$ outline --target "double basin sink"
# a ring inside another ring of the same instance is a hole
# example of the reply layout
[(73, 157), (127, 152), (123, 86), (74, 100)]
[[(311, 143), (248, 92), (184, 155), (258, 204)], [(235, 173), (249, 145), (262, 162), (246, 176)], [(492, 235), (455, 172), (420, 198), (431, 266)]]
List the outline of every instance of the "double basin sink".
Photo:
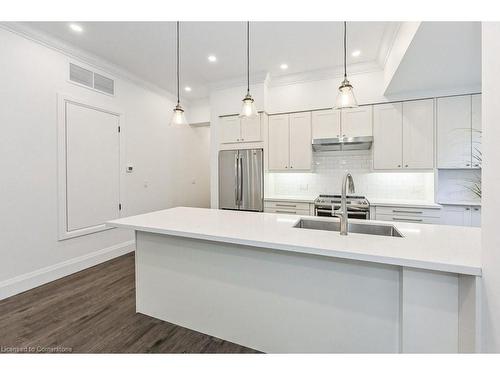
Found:
[[(354, 233), (383, 236), (396, 237), (404, 237), (393, 225), (387, 224), (376, 224), (354, 223), (348, 223), (348, 233)], [(340, 221), (312, 220), (314, 219), (301, 219), (293, 226), (296, 228), (320, 230), (333, 231), (340, 232)]]

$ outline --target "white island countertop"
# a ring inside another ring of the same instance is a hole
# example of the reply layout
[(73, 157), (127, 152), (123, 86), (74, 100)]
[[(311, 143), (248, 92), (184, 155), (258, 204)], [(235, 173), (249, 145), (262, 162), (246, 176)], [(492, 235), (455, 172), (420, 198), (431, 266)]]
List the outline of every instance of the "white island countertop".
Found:
[[(302, 216), (267, 213), (257, 213), (198, 208), (178, 207), (114, 220), (107, 223), (108, 227), (121, 227), (140, 231), (272, 249), (307, 254), (409, 267), (471, 275), (481, 275), (481, 230), (477, 228), (424, 224), (402, 223), (391, 223), (403, 234), (404, 238), (351, 233), (347, 236), (340, 236), (338, 232), (295, 228), (293, 226)], [(308, 217), (317, 220), (339, 220), (334, 218)], [(376, 223), (375, 221), (350, 220), (353, 222)]]

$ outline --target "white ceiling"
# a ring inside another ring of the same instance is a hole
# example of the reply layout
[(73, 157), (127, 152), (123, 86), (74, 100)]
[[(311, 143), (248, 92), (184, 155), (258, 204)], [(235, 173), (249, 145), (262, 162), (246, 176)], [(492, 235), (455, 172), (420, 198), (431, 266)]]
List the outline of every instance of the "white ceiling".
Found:
[(422, 22), (394, 76), (386, 92), (390, 95), (412, 91), (416, 92), (423, 91), (461, 89), (465, 88), (480, 87), (481, 83), (481, 22)]
[[(175, 92), (175, 22), (80, 22), (84, 30), (81, 34), (71, 31), (66, 22), (27, 22), (23, 24), (101, 58), (128, 71), (137, 77), (171, 92)], [(329, 69), (338, 69), (342, 64), (342, 35), (343, 27), (341, 22), (251, 22), (251, 73), (256, 74), (269, 72), (273, 76)], [(182, 22), (181, 27), (181, 86), (192, 86), (192, 93), (181, 92), (185, 98), (194, 99), (206, 97), (210, 86), (224, 81), (243, 78), (246, 74), (245, 45), (246, 26), (244, 22)], [(351, 70), (368, 66), (379, 66), (383, 64), (399, 25), (395, 22), (349, 22), (348, 27), (348, 61)], [(207, 56), (211, 54), (217, 55), (217, 63), (208, 63)], [(356, 49), (361, 50), (361, 55), (356, 58), (349, 54)], [(290, 69), (283, 71), (279, 68), (282, 63), (288, 64)]]

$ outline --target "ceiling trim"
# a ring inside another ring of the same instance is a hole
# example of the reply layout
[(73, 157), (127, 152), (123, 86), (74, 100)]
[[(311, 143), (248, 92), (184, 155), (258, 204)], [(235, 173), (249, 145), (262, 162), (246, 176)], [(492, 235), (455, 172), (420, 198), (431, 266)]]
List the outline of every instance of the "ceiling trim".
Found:
[[(178, 101), (176, 95), (152, 83), (141, 78), (127, 70), (100, 57), (92, 54), (88, 52), (65, 43), (58, 39), (30, 27), (14, 22), (0, 22), (0, 28), (1, 28), (60, 53), (72, 59), (74, 59), (119, 78), (129, 81), (141, 87), (161, 95), (174, 102)], [(187, 106), (190, 102), (183, 97), (183, 101)]]
[(389, 24), (384, 32), (381, 43), (379, 49), (377, 62), (378, 61), (379, 66), (384, 69), (391, 52), (396, 40), (402, 24), (402, 22), (395, 22)]
[[(285, 86), (302, 83), (309, 82), (339, 78), (342, 78), (344, 73), (343, 67), (338, 67), (334, 68), (324, 69), (296, 73), (294, 74), (282, 75), (274, 77), (270, 76), (269, 87)], [(375, 60), (371, 62), (352, 64), (348, 66), (348, 76), (354, 75), (371, 73), (375, 72), (379, 72), (383, 70)]]
[[(242, 87), (247, 85), (247, 76), (242, 76), (240, 77), (236, 77), (231, 79), (214, 82), (207, 84), (208, 91), (209, 89), (209, 95), (211, 90), (220, 90), (238, 87)], [(269, 80), (269, 72), (257, 72), (250, 74), (250, 86), (263, 83)]]

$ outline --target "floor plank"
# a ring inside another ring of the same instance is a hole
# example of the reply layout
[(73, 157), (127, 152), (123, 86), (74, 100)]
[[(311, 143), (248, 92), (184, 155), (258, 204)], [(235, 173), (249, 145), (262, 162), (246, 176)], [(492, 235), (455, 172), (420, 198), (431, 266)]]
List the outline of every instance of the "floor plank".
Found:
[(135, 312), (135, 292), (134, 255), (131, 253), (20, 294), (0, 301), (0, 352), (8, 352), (16, 348), (32, 348), (35, 352), (52, 351), (82, 353), (257, 353), (251, 349), (191, 330)]

